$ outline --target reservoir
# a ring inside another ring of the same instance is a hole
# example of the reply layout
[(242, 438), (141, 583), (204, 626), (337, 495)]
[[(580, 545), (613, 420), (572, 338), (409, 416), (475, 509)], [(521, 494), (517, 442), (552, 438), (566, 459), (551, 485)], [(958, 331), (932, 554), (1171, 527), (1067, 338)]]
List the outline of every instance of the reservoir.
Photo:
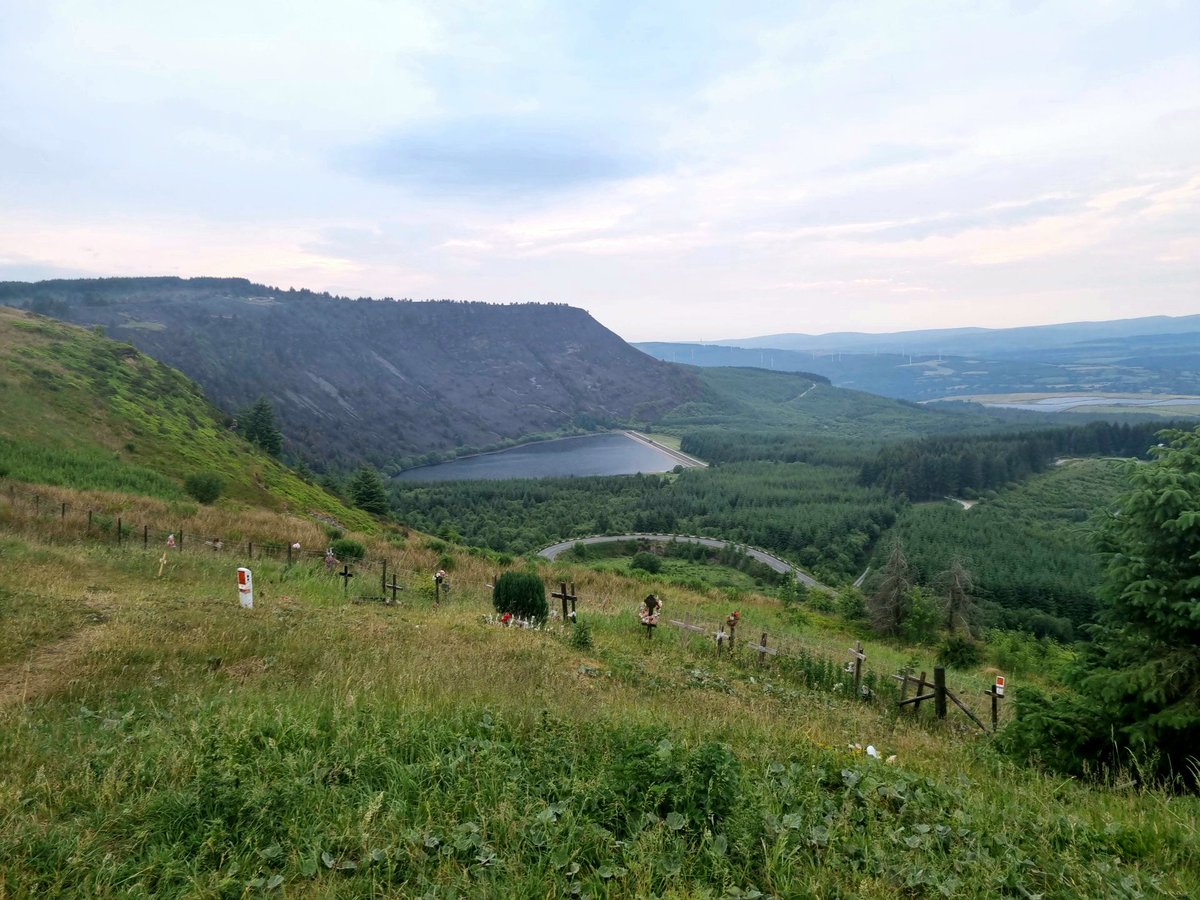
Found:
[(401, 481), (492, 480), (576, 476), (619, 475), (639, 473), (659, 473), (671, 470), (677, 465), (696, 465), (656, 445), (652, 445), (624, 433), (606, 433), (531, 443), (492, 453), (462, 458), (439, 464), (409, 469), (396, 476)]

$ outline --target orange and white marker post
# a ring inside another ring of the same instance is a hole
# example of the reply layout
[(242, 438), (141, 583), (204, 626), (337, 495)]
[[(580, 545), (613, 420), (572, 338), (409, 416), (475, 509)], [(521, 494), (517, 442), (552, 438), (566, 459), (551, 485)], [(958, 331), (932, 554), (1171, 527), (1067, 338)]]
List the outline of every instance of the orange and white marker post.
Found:
[(252, 573), (250, 569), (243, 567), (238, 567), (237, 572), (240, 607), (247, 609), (254, 609), (253, 592)]
[(991, 696), (991, 715), (993, 732), (996, 732), (998, 728), (998, 707), (999, 701), (1003, 699), (1005, 695), (1006, 679), (1004, 675), (996, 675), (995, 683), (991, 689), (984, 692)]

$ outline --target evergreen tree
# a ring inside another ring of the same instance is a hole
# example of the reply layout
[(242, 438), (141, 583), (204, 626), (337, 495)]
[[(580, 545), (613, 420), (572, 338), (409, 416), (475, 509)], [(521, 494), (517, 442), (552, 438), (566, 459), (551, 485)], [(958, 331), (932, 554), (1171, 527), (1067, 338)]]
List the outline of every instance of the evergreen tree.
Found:
[(348, 487), (350, 497), (355, 506), (373, 514), (383, 516), (389, 512), (390, 506), (386, 488), (381, 475), (373, 466), (365, 465), (357, 470)]
[(1087, 656), (1087, 670), (1078, 682), (1084, 693), (1103, 709), (1118, 751), (1127, 749), (1150, 765), (1157, 754), (1160, 771), (1185, 777), (1194, 787), (1200, 778), (1200, 567), (1200, 429), (1168, 432), (1160, 435), (1169, 442), (1153, 451), (1154, 462), (1131, 467), (1132, 490), (1124, 496), (1119, 513), (1109, 520), (1100, 541), (1107, 562), (1102, 596), (1106, 604)]
[(260, 396), (252, 406), (241, 411), (238, 416), (239, 431), (246, 440), (260, 447), (271, 456), (278, 457), (282, 450), (283, 437), (277, 425), (273, 407), (265, 396)]

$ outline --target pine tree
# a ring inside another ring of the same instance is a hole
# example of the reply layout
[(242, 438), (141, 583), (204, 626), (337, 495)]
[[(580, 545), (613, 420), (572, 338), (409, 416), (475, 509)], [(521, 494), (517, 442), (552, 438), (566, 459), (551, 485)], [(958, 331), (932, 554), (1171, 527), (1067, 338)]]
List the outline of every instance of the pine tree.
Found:
[(1200, 758), (1200, 426), (1193, 431), (1162, 432), (1167, 443), (1152, 451), (1155, 461), (1131, 467), (1132, 490), (1123, 497), (1119, 513), (1108, 521), (1100, 542), (1107, 563), (1102, 598), (1106, 604), (1087, 656), (1087, 671), (1079, 681), (1082, 691), (1103, 708), (1119, 748), (1128, 750), (1149, 764), (1157, 753), (1160, 770), (1183, 776), (1195, 786), (1200, 777), (1196, 767)]
[(386, 487), (380, 474), (373, 466), (365, 465), (357, 470), (348, 487), (350, 497), (355, 506), (376, 515), (386, 515), (390, 508)]
[(282, 450), (283, 437), (277, 425), (273, 407), (265, 396), (260, 396), (252, 406), (241, 411), (238, 416), (239, 431), (246, 440), (260, 447), (271, 456), (278, 457)]

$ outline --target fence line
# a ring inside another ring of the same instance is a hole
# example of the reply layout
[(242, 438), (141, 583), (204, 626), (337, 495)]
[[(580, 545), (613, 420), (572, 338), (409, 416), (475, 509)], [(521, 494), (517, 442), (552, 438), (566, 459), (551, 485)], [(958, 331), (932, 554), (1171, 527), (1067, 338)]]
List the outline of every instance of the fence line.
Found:
[[(68, 530), (99, 542), (170, 553), (221, 553), (251, 561), (258, 559), (300, 563), (327, 559), (328, 545), (317, 549), (298, 547), (296, 541), (275, 539), (225, 541), (221, 537), (190, 532), (182, 525), (166, 530), (162, 526), (127, 521), (124, 514), (108, 514), (55, 499), (49, 495), (36, 491), (20, 490), (12, 483), (5, 489), (0, 489), (0, 501), (6, 500), (14, 513), (27, 515), (41, 522), (61, 526), (64, 533)], [(365, 556), (352, 564), (357, 571), (380, 572), (379, 594), (387, 590), (387, 573), (401, 571), (419, 574), (417, 569), (401, 565), (396, 558), (387, 556)], [(331, 569), (343, 566), (343, 560), (336, 560)], [(474, 582), (457, 582), (465, 586)]]
[[(82, 509), (33, 491), (18, 491), (12, 483), (0, 495), (17, 512), (20, 500), (33, 509), (33, 517), (81, 526), (84, 532), (120, 546), (165, 548), (167, 553), (203, 548), (195, 552), (245, 553), (242, 558), (297, 562), (327, 559), (326, 550), (298, 548), (295, 541), (282, 540), (225, 542), (218, 537), (205, 538), (185, 532), (182, 526), (172, 531), (141, 524), (135, 527), (120, 515), (112, 516)], [(736, 642), (736, 623), (730, 627), (730, 620), (718, 625), (674, 619), (667, 623), (681, 630), (681, 647), (697, 634), (706, 634), (713, 643), (717, 654), (733, 655), (740, 646), (757, 654), (760, 667), (770, 657), (798, 666), (808, 686), (846, 687), (866, 699), (872, 699), (886, 682), (866, 667), (860, 643), (850, 650), (849, 665), (841, 664), (795, 640), (775, 638), (775, 646), (768, 646), (768, 633), (763, 631), (758, 643)], [(394, 577), (399, 570), (419, 575), (416, 568), (403, 567), (394, 559), (382, 556), (374, 559), (365, 557), (353, 563), (356, 570), (381, 571), (378, 595), (358, 599), (384, 599), (390, 591), (393, 602), (400, 587)], [(560, 583), (560, 592), (552, 595), (562, 600), (565, 622), (574, 623), (576, 601), (594, 601), (602, 608), (608, 608), (609, 598), (578, 594), (573, 582), (568, 593), (565, 584)], [(958, 699), (948, 692), (956, 704), (983, 729), (984, 725)], [(490, 583), (454, 582), (466, 586), (490, 588), (495, 580)], [(907, 679), (892, 675), (907, 688), (907, 680), (918, 681), (905, 673)], [(349, 577), (343, 575), (343, 591), (348, 587)], [(389, 567), (392, 573), (392, 583), (387, 582)]]

